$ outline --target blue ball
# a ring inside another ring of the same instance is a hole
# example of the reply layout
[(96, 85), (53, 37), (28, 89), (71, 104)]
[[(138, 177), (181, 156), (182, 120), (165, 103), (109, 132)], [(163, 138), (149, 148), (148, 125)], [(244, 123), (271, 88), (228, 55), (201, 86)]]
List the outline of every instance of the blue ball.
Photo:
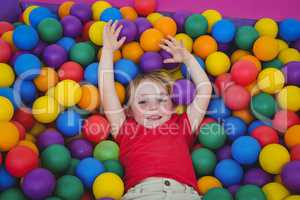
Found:
[(13, 35), (13, 40), (14, 44), (18, 49), (23, 50), (31, 50), (36, 47), (39, 41), (39, 37), (37, 32), (33, 27), (25, 25), (20, 25), (14, 30)]
[(241, 119), (238, 117), (231, 116), (231, 117), (224, 119), (224, 121), (223, 123), (225, 131), (229, 139), (232, 141), (241, 136), (245, 135), (247, 132), (247, 126), (245, 122)]
[[(182, 64), (180, 68), (181, 72), (181, 74), (182, 74), (184, 78), (188, 78), (192, 79), (191, 78), (187, 69), (187, 66), (184, 64)], [(204, 71), (205, 69), (205, 64), (203, 60), (199, 57), (195, 55), (194, 56), (202, 68)]]
[(5, 87), (7, 88), (0, 88), (0, 96), (6, 97), (6, 98), (10, 100), (10, 101), (13, 105), (15, 109), (19, 107), (20, 104), (18, 104), (15, 97), (19, 94), (16, 91), (11, 88)]
[(33, 9), (30, 14), (29, 16), (29, 20), (30, 24), (31, 25), (35, 28), (37, 28), (40, 22), (43, 20), (47, 18), (52, 18), (56, 19), (57, 17), (47, 8), (43, 7), (39, 7), (34, 9)]
[(226, 106), (224, 102), (221, 98), (215, 98), (211, 100), (208, 107), (207, 114), (208, 116), (213, 118), (219, 121), (222, 119), (226, 118), (231, 116), (231, 110), (228, 108)]
[(23, 79), (26, 80), (32, 80), (38, 76), (40, 72), (41, 66), (42, 65), (38, 57), (32, 54), (23, 54), (19, 56), (18, 56), (14, 64), (14, 69), (17, 75), (18, 76)]
[(37, 97), (37, 90), (35, 84), (31, 81), (27, 81), (20, 79), (19, 79), (15, 82), (14, 87), (14, 89), (17, 94), (19, 94), (22, 101), (21, 103), (26, 104), (24, 105), (29, 104), (31, 105)]
[(298, 20), (289, 18), (291, 19), (286, 19), (280, 22), (279, 25), (279, 34), (281, 38), (288, 42), (292, 42), (297, 40), (300, 39), (300, 23)]
[(59, 114), (58, 118), (56, 120), (56, 126), (59, 131), (65, 136), (68, 137), (72, 137), (77, 135), (80, 133), (82, 121), (81, 115), (72, 109), (70, 109), (68, 110), (63, 112)]
[(119, 9), (112, 7), (105, 9), (102, 13), (100, 17), (100, 20), (103, 21), (108, 22), (109, 20), (113, 20), (113, 21), (122, 19), (122, 15)]
[(115, 63), (114, 70), (114, 74), (115, 80), (125, 85), (127, 84), (137, 76), (139, 72), (139, 68), (138, 67), (135, 63), (130, 60), (126, 59), (121, 59)]
[(256, 121), (252, 121), (250, 125), (248, 127), (248, 134), (251, 135), (255, 128), (259, 127), (260, 126), (272, 126), (272, 122), (263, 121), (259, 120), (254, 120)]
[(57, 40), (57, 44), (64, 48), (68, 53), (69, 51), (76, 43), (76, 42), (73, 38), (69, 37), (65, 37), (61, 38), (58, 42)]
[(254, 138), (250, 136), (242, 136), (235, 140), (232, 145), (232, 155), (235, 160), (241, 164), (248, 165), (250, 165), (256, 163), (261, 149), (259, 142)]
[(222, 19), (215, 23), (212, 28), (212, 35), (216, 40), (217, 41), (221, 43), (227, 43), (231, 42), (234, 38), (236, 32), (236, 28), (232, 21), (227, 19)]
[(86, 158), (80, 161), (76, 168), (76, 175), (83, 183), (85, 187), (89, 189), (92, 187), (93, 183), (97, 176), (98, 176), (102, 173), (105, 172), (105, 168), (103, 164), (101, 162), (94, 158), (88, 157), (90, 158)]
[(227, 187), (230, 186), (235, 185), (240, 183), (243, 177), (244, 171), (243, 173), (243, 168), (235, 161), (230, 159), (226, 159), (219, 162), (216, 167), (214, 173), (217, 178), (221, 181), (223, 185)]
[(84, 75), (84, 80), (96, 86), (98, 85), (98, 69), (99, 63), (97, 62), (98, 63), (93, 63), (89, 65), (85, 68)]
[(5, 166), (1, 166), (0, 169), (0, 191), (3, 191), (12, 187), (16, 185), (16, 183), (17, 183), (15, 178), (9, 174), (7, 170), (3, 167)]

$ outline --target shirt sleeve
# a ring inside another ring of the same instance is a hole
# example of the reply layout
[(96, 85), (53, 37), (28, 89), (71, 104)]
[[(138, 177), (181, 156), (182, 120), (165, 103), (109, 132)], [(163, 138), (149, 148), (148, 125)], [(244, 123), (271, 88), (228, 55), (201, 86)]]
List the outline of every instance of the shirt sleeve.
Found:
[(186, 141), (189, 147), (192, 147), (194, 145), (196, 138), (196, 134), (192, 133), (192, 130), (191, 125), (186, 112), (185, 112), (179, 116), (179, 122), (182, 130), (182, 134), (183, 134)]

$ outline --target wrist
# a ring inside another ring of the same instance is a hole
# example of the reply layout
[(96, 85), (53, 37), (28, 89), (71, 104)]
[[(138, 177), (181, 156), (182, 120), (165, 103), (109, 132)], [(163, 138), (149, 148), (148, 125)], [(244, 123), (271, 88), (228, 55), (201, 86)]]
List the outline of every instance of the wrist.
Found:
[(115, 50), (114, 49), (109, 47), (103, 46), (102, 48), (102, 52), (107, 51), (105, 52), (110, 52), (114, 53)]
[(194, 57), (190, 52), (186, 50), (184, 54), (183, 64), (184, 63), (190, 62), (193, 58), (194, 60)]

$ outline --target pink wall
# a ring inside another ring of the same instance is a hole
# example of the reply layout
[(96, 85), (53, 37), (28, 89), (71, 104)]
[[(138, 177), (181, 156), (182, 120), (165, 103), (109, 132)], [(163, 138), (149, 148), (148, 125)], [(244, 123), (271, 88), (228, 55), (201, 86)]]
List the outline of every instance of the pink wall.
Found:
[[(195, 12), (201, 12), (207, 9), (215, 9), (221, 12), (223, 16), (236, 18), (257, 19), (263, 17), (268, 17), (272, 18), (276, 20), (280, 20), (286, 18), (295, 18), (300, 20), (300, 0), (158, 0), (158, 11), (169, 11), (173, 12), (177, 10), (185, 10)], [(128, 5), (132, 5), (133, 0), (107, 0), (117, 7)], [(32, 2), (55, 3), (61, 3), (67, 0), (21, 0), (24, 2)], [(76, 2), (82, 2), (91, 3), (96, 0), (73, 0)]]

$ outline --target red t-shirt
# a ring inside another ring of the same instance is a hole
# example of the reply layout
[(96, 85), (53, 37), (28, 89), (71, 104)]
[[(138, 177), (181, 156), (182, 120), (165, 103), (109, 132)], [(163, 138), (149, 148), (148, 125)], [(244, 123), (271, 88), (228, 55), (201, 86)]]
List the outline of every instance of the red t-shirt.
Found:
[(150, 177), (161, 177), (174, 179), (181, 183), (186, 184), (192, 187), (197, 191), (197, 182), (193, 167), (192, 161), (189, 150), (195, 139), (195, 135), (191, 133), (191, 127), (186, 113), (181, 115), (173, 114), (169, 120), (163, 124), (153, 129), (147, 128), (137, 123), (134, 119), (130, 118), (126, 119), (122, 126), (116, 139), (120, 146), (120, 160), (125, 170), (125, 179), (126, 191), (143, 180)]

